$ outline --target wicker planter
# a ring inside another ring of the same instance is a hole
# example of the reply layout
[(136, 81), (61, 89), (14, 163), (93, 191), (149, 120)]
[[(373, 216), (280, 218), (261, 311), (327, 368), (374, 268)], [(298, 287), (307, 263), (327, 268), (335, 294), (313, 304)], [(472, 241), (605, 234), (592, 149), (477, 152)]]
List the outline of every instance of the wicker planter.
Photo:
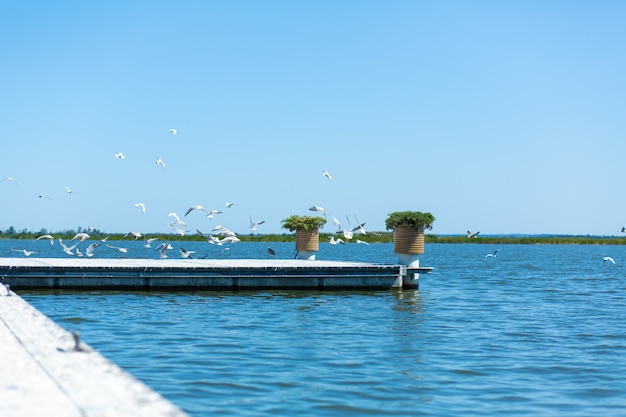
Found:
[(296, 233), (296, 250), (300, 251), (309, 252), (315, 252), (319, 250), (319, 229), (316, 229), (307, 231), (297, 230)]
[(424, 227), (420, 226), (414, 227), (398, 226), (394, 228), (394, 252), (398, 254), (420, 254), (424, 253)]

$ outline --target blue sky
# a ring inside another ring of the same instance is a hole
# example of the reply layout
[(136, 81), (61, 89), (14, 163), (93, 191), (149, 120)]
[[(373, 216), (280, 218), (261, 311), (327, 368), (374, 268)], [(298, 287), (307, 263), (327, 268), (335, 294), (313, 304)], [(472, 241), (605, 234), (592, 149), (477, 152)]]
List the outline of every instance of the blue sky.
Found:
[[(462, 234), (469, 229), (483, 233), (545, 233), (613, 235), (626, 223), (626, 194), (623, 190), (626, 120), (626, 34), (624, 1), (545, 1), (511, 2), (485, 1), (346, 1), (216, 1), (6, 2), (2, 4), (0, 85), (3, 149), (0, 155), (0, 178), (11, 177), (18, 182), (0, 181), (0, 228), (59, 231), (94, 225), (107, 232), (167, 233), (170, 211), (182, 215), (195, 203), (224, 212), (209, 219), (196, 210), (184, 218), (188, 230), (209, 232), (217, 224), (246, 235), (250, 219), (267, 221), (256, 229), (260, 233), (282, 233), (281, 220), (292, 214), (315, 214), (307, 209), (318, 204), (346, 225), (346, 215), (354, 226), (356, 217), (370, 230), (384, 230), (385, 217), (392, 211), (414, 210), (431, 212), (436, 218), (433, 234)], [(332, 182), (321, 176), (323, 169), (332, 173)], [(157, 155), (165, 161), (165, 170), (155, 163)], [(146, 214), (133, 206), (145, 202)], [(125, 160), (114, 158), (115, 152), (124, 152)], [(330, 223), (322, 231), (334, 231)]]

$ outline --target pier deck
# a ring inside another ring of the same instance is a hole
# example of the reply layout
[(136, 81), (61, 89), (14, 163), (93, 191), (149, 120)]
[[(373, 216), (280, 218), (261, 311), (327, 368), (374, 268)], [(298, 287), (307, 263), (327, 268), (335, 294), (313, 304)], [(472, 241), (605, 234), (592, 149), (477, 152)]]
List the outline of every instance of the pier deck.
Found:
[(0, 258), (0, 279), (12, 289), (91, 289), (119, 289), (164, 290), (193, 289), (201, 290), (214, 289), (370, 289), (417, 288), (419, 273), (429, 273), (433, 268), (408, 268), (402, 265), (375, 264), (371, 263), (310, 260), (272, 260), (234, 259), (225, 260), (203, 259), (166, 259), (160, 260), (138, 259), (46, 258)]
[(82, 342), (77, 345), (72, 334), (64, 330), (17, 295), (0, 286), (0, 359), (0, 415), (4, 417), (143, 417), (186, 417), (185, 413), (139, 381), (122, 370)]

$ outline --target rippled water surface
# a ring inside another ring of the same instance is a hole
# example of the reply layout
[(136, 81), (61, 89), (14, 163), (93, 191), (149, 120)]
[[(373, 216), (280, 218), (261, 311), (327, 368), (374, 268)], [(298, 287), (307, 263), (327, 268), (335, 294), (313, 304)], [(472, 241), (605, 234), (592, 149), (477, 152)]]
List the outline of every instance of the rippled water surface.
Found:
[[(527, 245), (429, 244), (420, 264), (435, 267), (434, 272), (420, 278), (420, 290), (361, 292), (282, 291), (165, 293), (83, 292), (20, 292), (23, 297), (66, 329), (79, 331), (87, 343), (194, 416), (225, 415), (242, 416), (291, 415), (340, 416), (560, 415), (577, 416), (626, 414), (626, 303), (626, 247), (583, 245)], [(323, 243), (317, 258), (395, 262), (392, 244), (346, 245), (339, 248)], [(265, 243), (233, 246), (234, 257), (266, 257)], [(292, 244), (272, 244), (279, 256), (292, 257)], [(484, 257), (495, 249), (501, 249), (496, 259)], [(601, 261), (604, 256), (614, 257), (616, 265)]]

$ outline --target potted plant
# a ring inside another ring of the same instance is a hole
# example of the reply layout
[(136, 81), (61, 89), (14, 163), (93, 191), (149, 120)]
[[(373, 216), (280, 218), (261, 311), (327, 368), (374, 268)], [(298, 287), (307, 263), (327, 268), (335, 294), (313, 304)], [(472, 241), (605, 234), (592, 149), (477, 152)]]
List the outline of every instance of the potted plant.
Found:
[(319, 229), (327, 222), (326, 218), (319, 216), (308, 216), (292, 215), (287, 218), (282, 220), (282, 227), (296, 233), (296, 250), (298, 253), (298, 257), (305, 258), (314, 259), (314, 255), (310, 254), (319, 250)]
[(424, 230), (427, 229), (431, 230), (435, 218), (431, 213), (415, 211), (403, 211), (401, 212), (393, 212), (389, 214), (385, 222), (386, 228), (394, 231), (394, 253), (403, 254), (411, 255), (424, 253)]

